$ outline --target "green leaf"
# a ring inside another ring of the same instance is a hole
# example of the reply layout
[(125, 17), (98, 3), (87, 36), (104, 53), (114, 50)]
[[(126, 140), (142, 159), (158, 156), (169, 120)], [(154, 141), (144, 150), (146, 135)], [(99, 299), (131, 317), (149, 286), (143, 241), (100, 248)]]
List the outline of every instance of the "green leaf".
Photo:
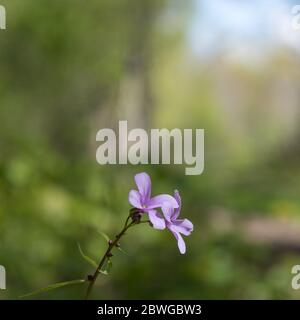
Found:
[(109, 258), (107, 262), (106, 272), (107, 270), (108, 274), (111, 270), (112, 268), (112, 260)]
[(108, 275), (108, 272), (105, 270), (98, 270), (100, 273), (104, 275)]
[(81, 255), (84, 259), (85, 260), (91, 265), (95, 268), (99, 267), (98, 266), (96, 262), (91, 258), (85, 254), (83, 252), (79, 243), (78, 244), (78, 248)]
[(43, 288), (37, 290), (31, 293), (25, 294), (19, 297), (22, 298), (29, 297), (35, 295), (46, 292), (52, 290), (67, 286), (71, 285), (80, 284), (86, 282), (86, 280), (82, 279), (78, 279), (80, 280), (74, 280), (63, 282), (53, 284)]
[(110, 272), (112, 268), (112, 261), (109, 257), (105, 265), (105, 268), (104, 269), (98, 270), (101, 274), (108, 275)]
[(117, 246), (117, 249), (121, 252), (128, 256), (130, 255), (119, 246)]
[(99, 230), (97, 231), (108, 243), (110, 239), (108, 235), (103, 232)]

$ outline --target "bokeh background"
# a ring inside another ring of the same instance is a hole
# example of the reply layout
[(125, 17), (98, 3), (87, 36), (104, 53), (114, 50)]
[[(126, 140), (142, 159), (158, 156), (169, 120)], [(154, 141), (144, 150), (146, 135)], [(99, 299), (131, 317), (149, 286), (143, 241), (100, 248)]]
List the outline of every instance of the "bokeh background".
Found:
[[(84, 277), (93, 271), (78, 253), (78, 241), (86, 253), (98, 260), (106, 247), (105, 240), (98, 234), (99, 230), (113, 236), (121, 227), (129, 209), (128, 192), (134, 186), (133, 175), (144, 170), (152, 176), (154, 193), (171, 192), (176, 188), (181, 191), (183, 202), (182, 215), (194, 221), (195, 231), (187, 240), (187, 255), (181, 256), (171, 233), (156, 231), (145, 225), (138, 226), (125, 237), (122, 245), (128, 256), (116, 251), (110, 276), (100, 276), (93, 297), (102, 299), (299, 299), (300, 292), (291, 288), (291, 266), (300, 263), (300, 128), (300, 32), (291, 28), (291, 8), (298, 1), (170, 0), (50, 0), (1, 0), (7, 11), (7, 30), (0, 32), (0, 262), (7, 269), (7, 290), (0, 292), (0, 299), (12, 299), (52, 283)], [(96, 132), (102, 128), (116, 128), (120, 119), (127, 119), (131, 128), (205, 128), (205, 172), (199, 176), (184, 176), (184, 166), (132, 166), (99, 166), (96, 161)], [(81, 299), (84, 294), (84, 284), (37, 295), (33, 299)]]

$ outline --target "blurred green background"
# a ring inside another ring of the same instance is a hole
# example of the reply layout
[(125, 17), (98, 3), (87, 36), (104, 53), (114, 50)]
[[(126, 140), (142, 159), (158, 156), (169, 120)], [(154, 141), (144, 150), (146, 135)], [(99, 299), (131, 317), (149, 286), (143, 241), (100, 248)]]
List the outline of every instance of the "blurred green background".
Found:
[[(0, 30), (0, 262), (7, 269), (7, 289), (0, 292), (0, 299), (12, 299), (52, 283), (85, 277), (93, 271), (80, 256), (77, 246), (78, 241), (86, 253), (98, 260), (105, 250), (106, 244), (97, 231), (102, 231), (112, 236), (121, 229), (129, 209), (128, 193), (134, 186), (133, 174), (143, 171), (151, 174), (154, 194), (180, 189), (183, 201), (182, 216), (193, 220), (195, 231), (186, 239), (187, 255), (181, 256), (171, 233), (156, 231), (144, 224), (132, 229), (121, 243), (128, 256), (116, 251), (110, 276), (100, 276), (92, 298), (104, 299), (299, 299), (300, 292), (291, 288), (291, 267), (300, 263), (300, 149), (299, 145), (300, 99), (300, 33), (290, 28), (290, 9), (295, 1), (254, 1), (104, 0), (38, 0), (1, 0), (7, 11), (7, 30)], [(131, 128), (205, 128), (205, 172), (199, 176), (184, 176), (184, 166), (149, 165), (145, 166), (99, 166), (96, 161), (96, 132), (102, 128), (116, 128), (121, 119), (127, 119)], [(85, 289), (82, 285), (59, 289), (32, 298), (37, 299), (82, 299)]]

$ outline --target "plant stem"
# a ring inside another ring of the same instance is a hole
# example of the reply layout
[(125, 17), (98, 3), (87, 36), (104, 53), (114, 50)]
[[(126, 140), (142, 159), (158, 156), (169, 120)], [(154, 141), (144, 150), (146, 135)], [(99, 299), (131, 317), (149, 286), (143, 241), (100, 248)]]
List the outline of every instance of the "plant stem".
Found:
[(114, 247), (117, 246), (120, 240), (127, 230), (131, 227), (136, 224), (148, 222), (150, 221), (135, 221), (133, 220), (128, 224), (130, 217), (129, 215), (126, 220), (125, 224), (121, 232), (116, 236), (114, 241), (109, 241), (107, 250), (101, 259), (98, 266), (93, 275), (89, 278), (89, 283), (85, 297), (86, 300), (88, 300), (90, 296), (92, 290), (97, 279), (97, 278), (101, 272), (102, 268), (108, 258), (109, 259), (111, 256), (111, 252)]

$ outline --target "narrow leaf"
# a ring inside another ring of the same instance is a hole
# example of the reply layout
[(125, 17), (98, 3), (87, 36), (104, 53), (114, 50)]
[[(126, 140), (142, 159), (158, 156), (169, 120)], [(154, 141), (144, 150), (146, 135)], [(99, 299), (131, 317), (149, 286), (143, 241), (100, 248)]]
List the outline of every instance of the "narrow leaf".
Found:
[(111, 271), (112, 267), (112, 260), (109, 258), (107, 262), (107, 266), (106, 271), (109, 273)]
[(105, 266), (105, 268), (103, 269), (98, 270), (101, 274), (108, 275), (112, 268), (112, 260), (109, 258), (106, 263)]
[(108, 242), (110, 239), (108, 235), (103, 232), (99, 230), (97, 232)]
[(98, 270), (100, 273), (104, 275), (108, 275), (108, 272), (105, 270)]
[(130, 255), (119, 246), (116, 248), (121, 252), (128, 256)]
[(31, 293), (25, 294), (19, 297), (22, 298), (23, 298), (39, 294), (39, 293), (43, 293), (52, 290), (67, 286), (71, 285), (80, 284), (86, 282), (86, 280), (82, 279), (78, 279), (80, 280), (74, 280), (63, 282), (53, 284), (43, 288), (37, 290)]
[(83, 258), (84, 259), (91, 265), (95, 268), (99, 267), (98, 266), (96, 262), (91, 258), (85, 254), (83, 252), (79, 243), (78, 244), (78, 248), (80, 253)]

